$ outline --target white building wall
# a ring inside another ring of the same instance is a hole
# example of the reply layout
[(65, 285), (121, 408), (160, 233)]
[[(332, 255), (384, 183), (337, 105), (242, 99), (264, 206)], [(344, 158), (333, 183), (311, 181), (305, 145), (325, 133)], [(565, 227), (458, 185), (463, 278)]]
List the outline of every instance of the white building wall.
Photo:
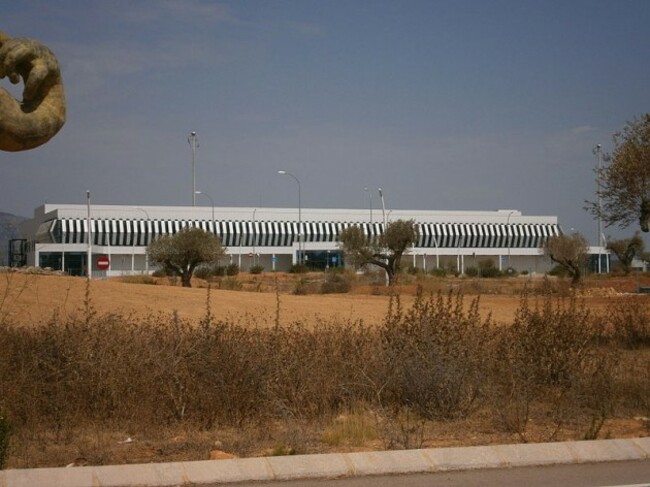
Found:
[[(179, 228), (188, 222), (200, 221), (207, 225), (213, 225), (212, 217), (221, 222), (247, 222), (254, 227), (266, 222), (293, 222), (297, 229), (298, 208), (236, 208), (91, 205), (90, 215), (94, 228), (98, 221), (118, 221), (122, 228), (122, 241), (131, 241), (130, 225), (136, 221), (136, 231), (149, 230), (163, 221), (177, 221)], [(459, 240), (459, 247), (429, 248), (414, 247), (404, 259), (405, 265), (411, 263), (420, 268), (434, 269), (438, 260), (441, 266), (457, 265), (461, 267), (476, 266), (478, 261), (485, 258), (493, 258), (499, 267), (505, 269), (509, 265), (517, 269), (543, 273), (552, 267), (536, 248), (510, 247), (462, 247), (465, 236)], [(467, 211), (388, 210), (385, 220), (413, 219), (419, 224), (489, 225), (496, 224), (504, 228), (540, 225), (557, 227), (557, 218), (552, 216), (523, 216), (519, 210)], [(34, 243), (34, 252), (29, 255), (30, 263), (38, 264), (40, 254), (61, 252), (65, 248), (65, 253), (87, 253), (87, 243), (52, 243), (48, 231), (53, 220), (74, 219), (79, 227), (85, 228), (89, 212), (86, 205), (45, 204), (35, 210), (33, 219), (25, 223), (22, 228), (25, 238)], [(242, 270), (248, 270), (255, 261), (268, 270), (286, 270), (296, 261), (299, 245), (295, 240), (291, 246), (229, 245), (226, 262), (241, 264)], [(132, 245), (116, 245), (115, 235), (111, 245), (92, 245), (93, 263), (100, 254), (110, 256), (111, 268), (107, 275), (137, 273), (154, 270), (153, 266), (147, 266), (146, 247), (142, 241), (144, 234)], [(368, 224), (370, 220), (370, 209), (321, 209), (305, 208), (300, 211), (304, 227), (309, 223), (324, 223)], [(313, 242), (301, 242), (304, 251), (339, 251), (338, 243), (325, 241)], [(375, 209), (372, 214), (373, 228), (381, 229), (382, 211)]]

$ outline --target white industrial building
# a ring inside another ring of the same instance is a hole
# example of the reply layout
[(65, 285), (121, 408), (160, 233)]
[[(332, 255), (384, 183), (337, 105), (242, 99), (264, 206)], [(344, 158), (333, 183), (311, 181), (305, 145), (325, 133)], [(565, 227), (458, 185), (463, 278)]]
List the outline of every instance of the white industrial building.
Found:
[[(35, 209), (34, 217), (21, 225), (23, 239), (14, 242), (10, 251), (10, 262), (63, 270), (74, 275), (86, 275), (88, 255), (91, 255), (93, 277), (113, 276), (154, 271), (146, 256), (146, 247), (154, 238), (174, 233), (186, 226), (195, 226), (218, 235), (227, 250), (227, 260), (238, 264), (243, 272), (256, 264), (263, 266), (266, 271), (288, 269), (300, 259), (312, 267), (323, 268), (345, 265), (337, 240), (338, 232), (351, 225), (359, 225), (369, 237), (381, 234), (385, 222), (412, 219), (416, 222), (419, 233), (418, 241), (409, 251), (403, 262), (425, 270), (443, 267), (463, 273), (468, 266), (476, 266), (480, 260), (491, 258), (502, 271), (510, 267), (519, 272), (544, 273), (553, 266), (539, 249), (547, 238), (561, 233), (555, 216), (526, 216), (516, 210), (476, 211), (439, 211), (407, 210), (373, 211), (368, 209), (246, 208), (135, 206), (111, 205), (73, 205), (48, 203)], [(111, 262), (107, 271), (97, 268), (97, 259)], [(87, 240), (89, 225), (91, 238), (90, 248)]]

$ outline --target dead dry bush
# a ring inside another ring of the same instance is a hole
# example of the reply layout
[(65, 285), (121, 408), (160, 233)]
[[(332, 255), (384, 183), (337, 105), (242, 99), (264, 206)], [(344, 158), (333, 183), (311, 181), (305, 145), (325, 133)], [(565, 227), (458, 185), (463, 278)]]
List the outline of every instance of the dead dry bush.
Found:
[[(490, 413), (496, 423), (482, 426), (518, 437), (521, 441), (598, 437), (607, 419), (618, 412), (635, 416), (650, 416), (650, 353), (625, 350), (619, 363), (619, 340), (602, 340), (602, 317), (594, 317), (577, 298), (546, 297), (533, 308), (524, 294), (513, 324), (500, 326), (478, 316), (478, 297), (466, 307), (462, 293), (418, 294), (413, 305), (404, 310), (399, 296), (394, 296), (382, 326), (369, 326), (361, 322), (324, 322), (316, 326), (281, 322), (279, 294), (274, 325), (215, 320), (212, 316), (208, 287), (205, 316), (199, 323), (180, 319), (177, 315), (158, 315), (142, 319), (116, 314), (98, 314), (93, 310), (91, 296), (86, 295), (85, 313), (77, 317), (53, 316), (47, 323), (25, 326), (0, 320), (0, 410), (16, 438), (20, 439), (16, 454), (10, 451), (9, 466), (37, 466), (30, 456), (43, 444), (70, 445), (81, 430), (95, 439), (84, 447), (93, 462), (110, 462), (120, 458), (102, 451), (105, 432), (144, 432), (164, 438), (181, 429), (189, 436), (202, 436), (215, 431), (242, 431), (242, 437), (229, 436), (228, 444), (240, 454), (263, 454), (316, 451), (314, 436), (327, 444), (346, 443), (345, 436), (376, 438), (385, 448), (414, 448), (425, 444), (435, 422), (451, 423)], [(334, 419), (360, 413), (365, 421), (356, 420), (358, 433), (352, 433), (352, 425)], [(328, 435), (312, 434), (321, 425)], [(181, 454), (169, 446), (170, 458)], [(157, 452), (152, 458), (163, 459)]]
[[(601, 346), (602, 326), (575, 296), (568, 298), (546, 296), (540, 305), (531, 308), (527, 295), (523, 295), (512, 326), (500, 328), (492, 364), (491, 401), (498, 427), (515, 434), (523, 441), (553, 441), (561, 429), (570, 423), (574, 428), (583, 429), (584, 438), (595, 438), (606, 419), (611, 416), (616, 396), (614, 390), (614, 373), (617, 360), (615, 350)], [(535, 412), (541, 409), (550, 420), (536, 438), (530, 438), (528, 427)], [(580, 426), (579, 422), (587, 420), (587, 426)]]
[(650, 310), (647, 304), (647, 300), (642, 297), (631, 297), (622, 301), (616, 302), (608, 314), (608, 319), (613, 337), (617, 340), (625, 347), (631, 349), (636, 349), (650, 346)]
[(462, 294), (431, 295), (426, 299), (420, 290), (412, 307), (408, 311), (403, 310), (398, 296), (393, 301), (381, 330), (381, 362), (377, 384), (382, 384), (377, 393), (380, 403), (390, 409), (408, 407), (424, 419), (443, 418), (449, 419), (467, 416), (487, 379), (486, 373), (487, 357), (482, 348), (489, 342), (491, 326), (490, 319), (482, 320), (478, 312), (478, 298), (474, 299), (468, 309), (464, 307)]

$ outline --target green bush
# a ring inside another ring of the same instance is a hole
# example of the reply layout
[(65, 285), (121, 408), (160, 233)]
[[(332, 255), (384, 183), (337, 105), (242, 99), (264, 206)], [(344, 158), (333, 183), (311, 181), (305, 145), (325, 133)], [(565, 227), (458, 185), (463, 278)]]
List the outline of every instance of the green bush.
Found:
[(424, 270), (411, 264), (406, 268), (406, 273), (412, 275), (416, 276), (424, 274)]
[(238, 275), (240, 270), (238, 265), (234, 263), (231, 263), (226, 267), (225, 272), (227, 276), (234, 276)]
[(466, 276), (471, 277), (476, 277), (479, 275), (479, 271), (478, 268), (471, 266), (473, 267), (467, 267), (465, 270), (465, 272)]
[(304, 264), (293, 264), (289, 270), (289, 273), (298, 274), (306, 273), (310, 270), (309, 269), (307, 265), (303, 263)]
[(428, 273), (433, 276), (442, 278), (446, 277), (447, 273), (445, 269), (443, 268), (433, 268), (435, 269), (431, 269)]
[(551, 276), (561, 277), (565, 277), (568, 275), (567, 271), (563, 266), (557, 265), (556, 264), (551, 270), (546, 273)]
[(478, 262), (479, 271), (479, 275), (484, 278), (492, 278), (501, 276), (502, 274), (496, 266), (493, 260), (489, 259), (483, 259)]
[(255, 265), (251, 267), (249, 271), (252, 274), (260, 274), (264, 271), (264, 267), (260, 265)]
[(215, 263), (210, 263), (208, 264), (202, 264), (198, 266), (195, 270), (193, 275), (198, 278), (208, 280), (214, 277), (221, 277), (227, 275), (227, 267), (222, 266)]

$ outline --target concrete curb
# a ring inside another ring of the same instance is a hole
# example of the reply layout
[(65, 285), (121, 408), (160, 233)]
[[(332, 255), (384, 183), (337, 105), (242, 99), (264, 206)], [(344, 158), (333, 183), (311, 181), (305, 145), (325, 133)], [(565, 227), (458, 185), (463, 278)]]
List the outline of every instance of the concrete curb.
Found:
[(125, 487), (136, 486), (167, 487), (191, 484), (222, 483), (233, 483), (247, 481), (260, 481), (349, 477), (371, 475), (416, 473), (491, 468), (501, 468), (558, 464), (650, 459), (650, 437), (633, 439), (505, 445), (371, 452), (307, 455), (150, 464), (62, 468), (49, 468), (0, 471), (0, 487)]

